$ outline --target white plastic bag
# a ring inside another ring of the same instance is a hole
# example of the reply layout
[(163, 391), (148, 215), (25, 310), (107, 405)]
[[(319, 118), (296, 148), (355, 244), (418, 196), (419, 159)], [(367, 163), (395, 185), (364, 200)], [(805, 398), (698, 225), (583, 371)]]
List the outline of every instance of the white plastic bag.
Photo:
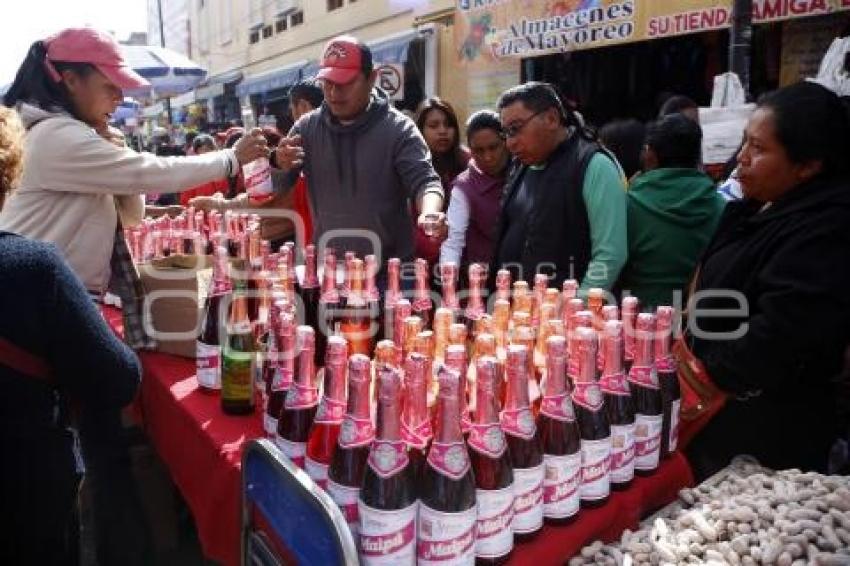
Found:
[(712, 97), (710, 105), (712, 108), (741, 106), (746, 103), (746, 94), (739, 78), (736, 73), (731, 72), (727, 72), (715, 76)]
[(819, 83), (835, 92), (840, 96), (850, 96), (850, 73), (844, 68), (846, 58), (850, 52), (850, 36), (847, 37), (834, 39), (829, 49), (828, 49), (821, 62), (818, 73), (814, 81)]

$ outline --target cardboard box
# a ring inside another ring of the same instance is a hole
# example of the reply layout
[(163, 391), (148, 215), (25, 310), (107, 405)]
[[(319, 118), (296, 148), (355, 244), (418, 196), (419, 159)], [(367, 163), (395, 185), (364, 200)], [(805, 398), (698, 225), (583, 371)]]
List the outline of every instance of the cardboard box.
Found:
[(211, 256), (173, 255), (168, 257), (137, 265), (140, 277), (146, 293), (143, 310), (145, 329), (157, 342), (158, 351), (194, 359), (196, 353), (196, 341), (200, 328), (200, 318), (211, 276)]

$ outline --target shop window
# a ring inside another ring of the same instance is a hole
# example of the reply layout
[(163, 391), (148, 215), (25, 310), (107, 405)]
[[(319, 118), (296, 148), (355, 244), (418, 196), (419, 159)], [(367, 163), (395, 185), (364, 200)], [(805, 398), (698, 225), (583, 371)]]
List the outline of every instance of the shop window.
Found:
[(290, 17), (290, 26), (293, 27), (303, 24), (304, 18), (303, 11), (299, 11), (294, 13)]
[(264, 39), (267, 38), (271, 37), (274, 33), (273, 26), (269, 25), (263, 28), (262, 35)]
[(327, 0), (327, 10), (330, 11), (337, 9), (342, 7), (344, 3), (344, 0)]
[(260, 36), (259, 31), (251, 31), (249, 37), (249, 43), (251, 44), (255, 44), (259, 42)]
[(276, 21), (275, 28), (276, 33), (280, 33), (286, 31), (288, 26), (288, 23), (286, 18), (282, 18)]

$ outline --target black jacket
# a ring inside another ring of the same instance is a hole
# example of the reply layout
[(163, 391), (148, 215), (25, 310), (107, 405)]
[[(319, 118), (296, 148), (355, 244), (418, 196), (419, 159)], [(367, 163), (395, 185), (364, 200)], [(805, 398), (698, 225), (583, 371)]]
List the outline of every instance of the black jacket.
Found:
[[(528, 166), (520, 166), (512, 172), (506, 184), (497, 234), (497, 242), (488, 282), (490, 289), (495, 287), (495, 275), (498, 269), (506, 268), (511, 271), (513, 280), (521, 279), (532, 281), (536, 273), (544, 273), (550, 276), (550, 286), (559, 288), (565, 279), (583, 280), (591, 258), (590, 224), (583, 196), (584, 177), (590, 160), (597, 152), (604, 151), (598, 143), (586, 139), (576, 131), (559, 145), (548, 159), (544, 169), (532, 172)], [(523, 183), (530, 183), (529, 196), (532, 200), (530, 214), (523, 218), (511, 217), (511, 201), (515, 199)], [(517, 241), (507, 242), (512, 231)], [(521, 250), (517, 256), (510, 249)]]
[(140, 380), (140, 364), (133, 351), (119, 341), (106, 324), (85, 289), (53, 246), (0, 231), (0, 336), (45, 362), (53, 369), (54, 385), (21, 374), (0, 362), (0, 443), (3, 447), (3, 462), (0, 468), (0, 558), (1, 564), (61, 564), (65, 531), (75, 501), (78, 470), (73, 449), (74, 439), (68, 425), (68, 400), (73, 399), (82, 413), (124, 406), (132, 400)]
[[(696, 317), (700, 330), (712, 332), (731, 332), (740, 328), (742, 336), (732, 339), (692, 338), (693, 349), (717, 384), (734, 396), (721, 413), (702, 431), (688, 450), (698, 476), (725, 465), (730, 457), (740, 453), (751, 453), (767, 466), (777, 468), (795, 467), (825, 470), (829, 448), (839, 429), (839, 394), (844, 390), (837, 378), (841, 373), (843, 354), (850, 341), (850, 178), (838, 179), (816, 179), (796, 188), (759, 213), (760, 203), (749, 201), (729, 204), (702, 259), (696, 291), (738, 291), (750, 312), (745, 316), (723, 313), (718, 317)], [(712, 297), (697, 302), (699, 309), (740, 308), (737, 298)], [(688, 328), (693, 337), (695, 328), (691, 323)]]

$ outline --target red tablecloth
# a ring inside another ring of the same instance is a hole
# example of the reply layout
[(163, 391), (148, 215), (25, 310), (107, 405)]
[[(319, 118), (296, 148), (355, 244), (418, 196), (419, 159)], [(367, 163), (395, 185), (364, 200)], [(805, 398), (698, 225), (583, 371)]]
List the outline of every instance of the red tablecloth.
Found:
[[(240, 542), (239, 508), (240, 504), (240, 464), (242, 443), (263, 434), (260, 413), (242, 418), (222, 414), (218, 397), (200, 391), (195, 378), (195, 363), (191, 360), (153, 352), (144, 352), (140, 355), (144, 369), (140, 406), (143, 422), (152, 443), (169, 470), (173, 479), (193, 513), (203, 551), (207, 557), (229, 566), (239, 564)], [(628, 490), (615, 493), (603, 507), (581, 511), (580, 519), (567, 526), (547, 526), (533, 541), (517, 545), (510, 564), (540, 566), (563, 563), (584, 545), (597, 539), (609, 541), (619, 537), (625, 528), (635, 528), (641, 517), (674, 500), (679, 489), (694, 484), (690, 469), (683, 455), (675, 454), (652, 477), (636, 479)], [(103, 315), (116, 331), (122, 333), (120, 311), (106, 307)]]
[(508, 565), (515, 566), (532, 564), (536, 566), (562, 565), (584, 546), (598, 539), (608, 542), (617, 539), (626, 528), (635, 529), (642, 517), (673, 501), (680, 489), (693, 485), (694, 481), (690, 468), (685, 458), (679, 452), (661, 465), (654, 475), (647, 477), (637, 477), (627, 490), (620, 492), (612, 492), (612, 496), (604, 506), (593, 509), (582, 509), (574, 523), (561, 526), (545, 526), (536, 538), (526, 543), (517, 544)]

